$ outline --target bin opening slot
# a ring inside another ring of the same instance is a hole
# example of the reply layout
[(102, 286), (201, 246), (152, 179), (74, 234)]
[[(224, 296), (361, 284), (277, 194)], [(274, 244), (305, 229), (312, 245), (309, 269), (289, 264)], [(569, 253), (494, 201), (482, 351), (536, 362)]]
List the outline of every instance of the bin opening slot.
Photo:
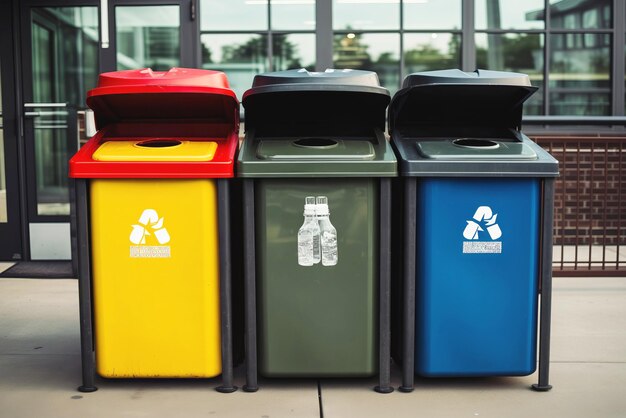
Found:
[(305, 138), (301, 138), (293, 141), (294, 145), (301, 147), (309, 148), (326, 149), (337, 147), (338, 141), (329, 138), (311, 137), (307, 137)]
[(182, 141), (178, 140), (166, 139), (151, 139), (142, 141), (135, 144), (135, 146), (141, 147), (152, 148), (162, 148), (173, 147), (181, 145)]
[(482, 149), (497, 149), (500, 145), (496, 142), (492, 140), (487, 139), (473, 138), (459, 138), (452, 141), (453, 144), (460, 147), (464, 147)]

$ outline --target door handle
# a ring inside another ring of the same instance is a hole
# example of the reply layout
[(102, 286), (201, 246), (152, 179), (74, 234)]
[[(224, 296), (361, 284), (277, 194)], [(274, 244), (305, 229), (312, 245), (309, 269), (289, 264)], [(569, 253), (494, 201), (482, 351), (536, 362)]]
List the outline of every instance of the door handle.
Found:
[[(24, 117), (29, 117), (52, 116), (64, 116), (68, 114), (67, 110), (43, 110), (39, 111), (31, 110), (24, 110)], [(67, 109), (67, 103), (25, 103), (24, 106), (25, 109), (29, 109), (42, 108), (47, 109), (60, 108)]]
[(109, 48), (110, 44), (109, 33), (109, 19), (108, 0), (100, 0), (100, 17), (101, 39), (101, 48)]
[(63, 107), (63, 108), (67, 107), (67, 103), (24, 103), (24, 107), (27, 108), (44, 108), (59, 107)]

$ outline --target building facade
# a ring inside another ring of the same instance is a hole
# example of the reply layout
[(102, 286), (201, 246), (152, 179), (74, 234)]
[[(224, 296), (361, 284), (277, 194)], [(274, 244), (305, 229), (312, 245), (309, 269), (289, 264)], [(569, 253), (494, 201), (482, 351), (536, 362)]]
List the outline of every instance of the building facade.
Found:
[(368, 69), (378, 72), (382, 84), (393, 93), (399, 88), (403, 77), (411, 72), (447, 68), (508, 70), (528, 73), (539, 91), (526, 105), (525, 114), (537, 119), (563, 116), (584, 125), (590, 117), (604, 118), (607, 124), (623, 119), (625, 106), (626, 2), (621, 0), (360, 0), (8, 0), (0, 3), (0, 117), (0, 260), (70, 259), (70, 186), (67, 177), (67, 160), (87, 137), (90, 129), (85, 104), (86, 92), (95, 86), (99, 72), (148, 67), (161, 71), (176, 66), (214, 69), (226, 72), (239, 98), (257, 73), (294, 68), (322, 71), (326, 68)]

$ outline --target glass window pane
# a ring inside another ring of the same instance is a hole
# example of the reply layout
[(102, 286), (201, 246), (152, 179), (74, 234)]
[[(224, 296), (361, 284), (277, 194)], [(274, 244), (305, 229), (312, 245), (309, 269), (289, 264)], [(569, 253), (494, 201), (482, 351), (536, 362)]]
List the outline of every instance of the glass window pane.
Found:
[(202, 34), (201, 38), (202, 50), (202, 68), (222, 71), (226, 73), (231, 87), (240, 99), (245, 91), (251, 87), (254, 75), (268, 71), (267, 36), (256, 34)]
[(441, 30), (444, 29), (461, 29), (461, 12), (462, 4), (461, 0), (440, 0), (427, 2), (422, 0), (404, 0), (403, 9), (404, 29), (414, 30), (435, 29)]
[(36, 118), (34, 126), (34, 138), (37, 196), (37, 211), (39, 215), (69, 215), (69, 193), (67, 175), (69, 161), (67, 139), (68, 132), (67, 128), (60, 128), (62, 123), (68, 123), (67, 116), (59, 115), (46, 118)]
[(256, 30), (268, 30), (268, 13), (267, 0), (200, 0), (200, 19), (202, 31), (233, 31)]
[(543, 115), (544, 82), (543, 78), (544, 62), (543, 56), (544, 44), (544, 38), (542, 34), (476, 34), (476, 51), (477, 67), (483, 69), (519, 72), (529, 75), (531, 84), (540, 89), (524, 104), (524, 113), (530, 115)]
[(116, 23), (117, 69), (120, 70), (150, 67), (154, 70), (167, 70), (180, 64), (180, 15), (179, 6), (119, 6), (115, 7)]
[(365, 29), (384, 29), (399, 30), (400, 26), (399, 18), (400, 14), (400, 10), (399, 1), (387, 1), (355, 0), (333, 0), (333, 29), (338, 30)]
[(430, 34), (404, 34), (404, 62), (405, 66), (404, 73), (409, 74), (414, 72), (445, 69), (448, 68), (461, 68), (461, 36), (448, 33), (434, 33)]
[(566, 29), (607, 28), (612, 28), (612, 0), (599, 0), (579, 2), (568, 0), (550, 0), (550, 6), (551, 24), (552, 28)]
[(550, 87), (563, 88), (611, 88), (610, 64), (611, 38), (610, 34), (553, 34), (550, 55)]
[(476, 0), (475, 7), (475, 20), (477, 29), (540, 29), (544, 28), (544, 0)]
[(55, 70), (52, 65), (52, 58), (54, 46), (53, 39), (53, 31), (34, 21), (32, 27), (32, 55), (33, 77), (33, 101), (39, 103), (49, 103), (54, 102), (54, 90), (52, 85), (55, 77)]
[(587, 92), (565, 93), (558, 93), (552, 92), (550, 95), (550, 115), (557, 115), (580, 116), (606, 116), (610, 114), (610, 93), (593, 93)]
[[(98, 71), (98, 50), (99, 46), (98, 9), (94, 7), (45, 7), (47, 8), (32, 8), (32, 22), (31, 26), (33, 71), (32, 77), (33, 87), (33, 101), (42, 103), (57, 102), (68, 102), (79, 108), (85, 108), (85, 97), (88, 90), (96, 86)], [(61, 62), (57, 62), (61, 56)]]
[(368, 70), (377, 72), (381, 85), (389, 90), (392, 94), (398, 89), (400, 81), (399, 60), (400, 53), (399, 46), (399, 34), (357, 34), (352, 33), (344, 35), (334, 35), (333, 67), (340, 69), (347, 68)]
[[(611, 72), (610, 68), (611, 34), (553, 34), (550, 55), (550, 87), (552, 91), (550, 98), (550, 113), (556, 115), (609, 115), (611, 109), (610, 102)], [(599, 89), (605, 91), (589, 91), (589, 90)]]
[(313, 71), (315, 66), (315, 34), (273, 34), (273, 71), (304, 68)]
[(315, 0), (273, 0), (271, 3), (271, 25), (273, 30), (315, 30)]

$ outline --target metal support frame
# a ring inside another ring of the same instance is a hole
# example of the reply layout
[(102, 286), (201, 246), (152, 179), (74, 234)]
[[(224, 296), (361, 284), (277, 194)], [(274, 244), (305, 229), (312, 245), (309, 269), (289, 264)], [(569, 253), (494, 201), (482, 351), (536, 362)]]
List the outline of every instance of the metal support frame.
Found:
[(230, 200), (229, 179), (216, 179), (218, 192), (218, 214), (219, 244), (220, 298), (221, 330), (222, 372), (222, 385), (216, 388), (217, 391), (223, 393), (231, 393), (236, 391), (237, 387), (233, 385), (233, 360), (232, 337), (233, 327), (231, 302), (232, 304), (232, 261), (231, 257), (230, 210), (229, 204)]
[(245, 258), (244, 263), (244, 294), (245, 316), (245, 340), (246, 374), (246, 383), (242, 389), (246, 392), (255, 392), (258, 390), (257, 341), (256, 298), (256, 270), (255, 237), (254, 180), (244, 178), (243, 183), (243, 219), (244, 249)]
[(626, 71), (626, 64), (624, 58), (624, 52), (626, 45), (626, 3), (622, 0), (613, 0), (613, 35), (611, 52), (612, 56), (612, 92), (612, 115), (619, 116), (625, 114), (625, 93), (626, 87), (622, 76)]
[(536, 391), (549, 391), (552, 387), (549, 383), (550, 349), (551, 317), (552, 287), (552, 249), (553, 227), (554, 189), (555, 178), (548, 178), (543, 181), (542, 218), (541, 243), (542, 252), (541, 257), (541, 272), (540, 292), (541, 296), (540, 305), (540, 331), (539, 354), (539, 364), (538, 383), (531, 386)]
[(391, 288), (391, 253), (390, 249), (391, 243), (391, 179), (383, 177), (380, 181), (380, 208), (379, 215), (380, 219), (379, 274), (379, 385), (373, 389), (379, 393), (391, 393), (394, 389), (390, 384), (390, 371), (391, 361), (390, 344)]
[(316, 16), (316, 29), (315, 33), (316, 41), (316, 63), (315, 67), (316, 71), (323, 71), (328, 68), (333, 68), (333, 45), (332, 0), (318, 0), (315, 2)]
[(90, 254), (89, 208), (87, 179), (75, 179), (76, 202), (77, 246), (79, 293), (79, 304), (81, 351), (82, 367), (82, 385), (78, 387), (78, 391), (87, 393), (96, 391), (95, 380), (95, 365), (94, 350), (92, 304)]
[(413, 391), (415, 369), (414, 371), (415, 335), (415, 299), (416, 262), (415, 258), (416, 234), (417, 200), (417, 180), (414, 178), (404, 178), (404, 193), (403, 224), (404, 228), (403, 243), (403, 290), (402, 295), (403, 299), (402, 308), (403, 321), (402, 356), (402, 384), (398, 389), (402, 392), (409, 392)]
[(475, 32), (474, 25), (474, 21), (475, 7), (474, 0), (463, 0), (462, 5), (462, 30), (461, 53), (461, 59), (462, 61), (461, 66), (463, 71), (474, 71), (476, 68), (476, 47), (474, 39)]

